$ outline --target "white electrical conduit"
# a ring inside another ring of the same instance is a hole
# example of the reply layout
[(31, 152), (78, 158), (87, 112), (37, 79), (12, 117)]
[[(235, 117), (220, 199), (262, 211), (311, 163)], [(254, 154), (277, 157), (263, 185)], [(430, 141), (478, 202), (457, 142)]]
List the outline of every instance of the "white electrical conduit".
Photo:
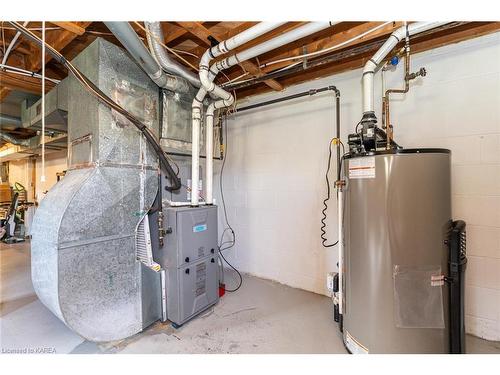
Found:
[[(14, 37), (11, 41), (4, 55), (1, 63), (2, 65), (6, 64), (8, 57), (11, 51), (12, 50), (21, 34), (20, 32), (17, 32)], [(25, 27), (28, 25), (29, 21), (27, 21), (23, 23), (24, 28)]]
[[(233, 95), (213, 83), (213, 79), (220, 71), (262, 54), (286, 44), (315, 33), (334, 25), (334, 23), (328, 22), (311, 22), (243, 51), (228, 57), (214, 64), (208, 68), (208, 63), (206, 56), (213, 52), (213, 48), (209, 50), (203, 55), (199, 73), (201, 82), (207, 92), (212, 93), (222, 99), (211, 103), (207, 109), (206, 118), (206, 198), (206, 202), (210, 204), (213, 202), (213, 134), (213, 118), (215, 110), (231, 106), (234, 102)], [(199, 129), (200, 123), (194, 116), (197, 105), (200, 107), (198, 113), (201, 113), (201, 104), (198, 95), (193, 102), (193, 134), (192, 139), (193, 151), (192, 155), (193, 161), (193, 166), (198, 164), (199, 154), (199, 149), (196, 154), (194, 150), (200, 148), (194, 144), (199, 144)], [(198, 182), (198, 172), (196, 169), (196, 173), (192, 173), (192, 183), (194, 187)], [(224, 53), (224, 47), (227, 47), (229, 41), (225, 41), (217, 46), (220, 52)], [(192, 195), (192, 205), (197, 205), (197, 199)]]
[[(0, 64), (0, 68), (1, 70), (5, 70), (6, 72), (20, 75), (33, 77), (42, 79), (42, 75), (28, 70), (23, 69), (8, 65)], [(60, 83), (60, 80), (55, 79), (47, 77), (46, 76), (44, 80), (52, 82), (56, 84)]]
[(444, 25), (449, 22), (417, 22), (399, 28), (391, 34), (388, 39), (375, 54), (372, 58), (367, 61), (363, 70), (362, 88), (363, 96), (363, 114), (374, 112), (374, 76), (377, 68), (382, 61), (394, 48), (397, 44), (405, 38), (407, 31), (410, 36)]
[(42, 183), (46, 181), (45, 170), (45, 21), (42, 21), (42, 41), (43, 41), (41, 54), (42, 62), (42, 86), (41, 109), (41, 118), (42, 122), (41, 127), (41, 178), (40, 180)]

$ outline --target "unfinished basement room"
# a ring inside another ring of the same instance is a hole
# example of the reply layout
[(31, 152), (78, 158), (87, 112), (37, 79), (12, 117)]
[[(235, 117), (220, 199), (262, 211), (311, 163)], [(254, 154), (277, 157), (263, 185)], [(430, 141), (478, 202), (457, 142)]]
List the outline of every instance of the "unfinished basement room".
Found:
[(446, 372), (453, 354), (493, 354), (480, 357), (500, 360), (500, 21), (500, 13), (485, 9), (487, 15), (468, 20), (468, 13), (445, 14), (415, 5), (400, 13), (383, 13), (391, 4), (371, 4), (378, 14), (353, 8), (346, 16), (327, 1), (313, 13), (280, 14), (280, 5), (254, 7), (248, 15), (243, 7), (190, 1), (171, 8), (161, 1), (155, 7), (131, 1), (122, 11), (110, 5), (103, 14), (92, 0), (82, 15), (68, 8), (66, 17), (13, 5), (0, 15), (0, 274), (0, 363), (27, 354), (83, 354), (65, 358), (117, 357), (112, 354), (224, 354), (210, 358), (244, 358), (233, 354), (321, 354), (323, 366), (340, 357), (355, 364), (359, 354), (442, 354)]

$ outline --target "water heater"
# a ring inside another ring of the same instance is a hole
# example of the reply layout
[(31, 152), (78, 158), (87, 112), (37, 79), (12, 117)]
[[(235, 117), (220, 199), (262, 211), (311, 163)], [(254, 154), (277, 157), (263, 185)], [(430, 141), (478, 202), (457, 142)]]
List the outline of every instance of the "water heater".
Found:
[[(344, 158), (344, 171), (346, 184), (344, 188), (344, 266), (343, 289), (343, 336), (346, 347), (351, 353), (449, 353), (453, 342), (458, 336), (463, 349), (463, 333), (451, 327), (457, 319), (462, 319), (463, 328), (463, 289), (450, 300), (451, 291), (456, 289), (458, 280), (454, 282), (450, 263), (452, 259), (451, 234), (456, 225), (452, 222), (451, 207), (450, 151), (443, 149), (399, 149), (376, 151), (363, 154), (350, 154)], [(459, 315), (452, 313), (458, 306)], [(465, 251), (458, 246), (458, 251)]]

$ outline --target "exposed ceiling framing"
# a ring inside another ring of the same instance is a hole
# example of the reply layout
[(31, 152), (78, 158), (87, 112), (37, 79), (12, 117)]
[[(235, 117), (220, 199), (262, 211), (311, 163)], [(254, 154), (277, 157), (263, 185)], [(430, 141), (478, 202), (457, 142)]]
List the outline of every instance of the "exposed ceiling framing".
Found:
[[(383, 23), (379, 22), (344, 22), (325, 30), (279, 48), (256, 58), (229, 69), (217, 79), (220, 84), (245, 74), (241, 79), (251, 81), (236, 89), (237, 98), (241, 98), (269, 91), (280, 91), (291, 85), (332, 74), (361, 67), (377, 47), (376, 42), (384, 40), (402, 22), (393, 22), (362, 38), (331, 52), (305, 60), (288, 61), (266, 66), (268, 62), (279, 59), (292, 57), (321, 50), (346, 41)], [(191, 53), (183, 56), (196, 67), (202, 54), (212, 44), (212, 40), (222, 41), (256, 24), (256, 22), (162, 22), (166, 45), (170, 47)], [(60, 22), (52, 21), (47, 23), (46, 41), (58, 50), (68, 59), (72, 59), (97, 37), (102, 37), (116, 44), (120, 44), (101, 22)], [(412, 43), (412, 52), (419, 52), (495, 32), (500, 30), (500, 22), (468, 22), (459, 24), (455, 27), (429, 34), (424, 37), (416, 37)], [(41, 49), (21, 37), (9, 57), (6, 64), (39, 73), (41, 69)], [(32, 93), (41, 93), (40, 80), (33, 77), (16, 75), (0, 71), (0, 103), (14, 90)], [(275, 30), (248, 43), (239, 49), (245, 49), (303, 24), (303, 22), (289, 22)], [(49, 78), (63, 79), (68, 72), (48, 54), (46, 60), (46, 73)], [(0, 57), (16, 33), (3, 22), (3, 39), (0, 37)], [(267, 75), (296, 61), (300, 62), (299, 67), (278, 76)], [(145, 33), (136, 23), (131, 24), (144, 41)], [(316, 66), (314, 61), (332, 55), (331, 59)], [(36, 28), (40, 27), (40, 22), (31, 22), (28, 27)], [(48, 90), (53, 86), (48, 82)]]

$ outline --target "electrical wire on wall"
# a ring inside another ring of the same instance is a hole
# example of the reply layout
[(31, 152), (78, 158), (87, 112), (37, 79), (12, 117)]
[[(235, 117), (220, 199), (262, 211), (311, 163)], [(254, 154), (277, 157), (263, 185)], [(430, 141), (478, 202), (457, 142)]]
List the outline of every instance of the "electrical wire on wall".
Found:
[[(221, 197), (221, 201), (224, 215), (225, 224), (226, 226), (223, 231), (218, 245), (218, 251), (220, 255), (226, 264), (230, 267), (237, 273), (239, 280), (238, 286), (232, 289), (228, 289), (224, 288), (226, 292), (234, 292), (238, 290), (242, 285), (242, 281), (243, 281), (241, 273), (225, 258), (223, 252), (234, 247), (236, 240), (235, 232), (229, 222), (225, 202), (223, 187), (223, 173), (227, 157), (228, 143), (227, 120), (227, 113), (224, 117), (224, 137), (226, 142), (225, 147), (225, 154), (222, 163), (221, 170), (219, 176), (219, 185)], [(224, 237), (229, 231), (231, 238), (232, 239), (224, 241)]]
[[(164, 169), (172, 186), (165, 187), (169, 191), (178, 190), (181, 186), (181, 181), (173, 169), (166, 154), (162, 149), (159, 143), (150, 129), (134, 116), (114, 101), (101, 90), (90, 80), (84, 75), (70, 62), (55, 49), (40, 38), (35, 34), (17, 22), (9, 21), (10, 24), (25, 36), (45, 49), (59, 62), (66, 67), (85, 89), (98, 98), (105, 105), (121, 114), (135, 126), (144, 136), (146, 140), (155, 151), (159, 158), (160, 163), (160, 167)], [(41, 54), (45, 57), (45, 52)], [(42, 78), (42, 82), (46, 81)]]
[(342, 157), (340, 158), (340, 162), (337, 166), (337, 175), (341, 171), (343, 159), (345, 155), (345, 150), (344, 145), (341, 140), (336, 138), (332, 138), (329, 143), (329, 153), (326, 173), (325, 176), (327, 188), (327, 195), (323, 202), (322, 216), (320, 229), (321, 231), (321, 238), (323, 247), (332, 247), (338, 244), (339, 240), (327, 245), (326, 230), (326, 223), (328, 206), (328, 202), (331, 197), (331, 188), (329, 178), (329, 173), (331, 168), (332, 150), (332, 146), (337, 144), (334, 142), (339, 142), (342, 148)]

